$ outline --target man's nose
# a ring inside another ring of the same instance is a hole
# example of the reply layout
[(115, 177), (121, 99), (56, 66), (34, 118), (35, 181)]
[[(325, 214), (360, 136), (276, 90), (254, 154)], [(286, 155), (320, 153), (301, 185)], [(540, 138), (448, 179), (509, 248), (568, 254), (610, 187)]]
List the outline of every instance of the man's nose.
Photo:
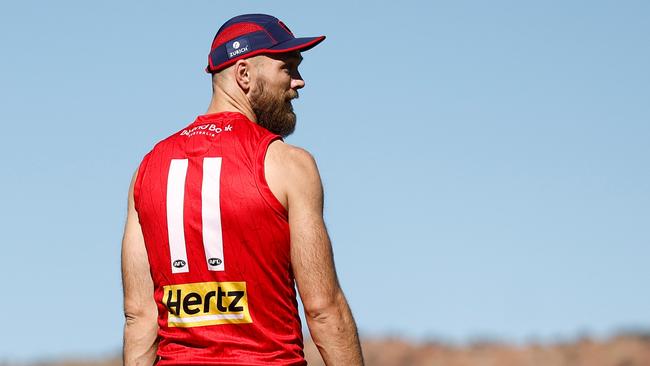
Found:
[(305, 83), (302, 77), (299, 72), (296, 71), (292, 77), (291, 84), (291, 88), (294, 89), (300, 89), (304, 87), (305, 85)]
[(304, 87), (305, 85), (305, 84), (304, 80), (300, 79), (295, 79), (293, 80), (292, 81), (292, 89), (300, 89)]

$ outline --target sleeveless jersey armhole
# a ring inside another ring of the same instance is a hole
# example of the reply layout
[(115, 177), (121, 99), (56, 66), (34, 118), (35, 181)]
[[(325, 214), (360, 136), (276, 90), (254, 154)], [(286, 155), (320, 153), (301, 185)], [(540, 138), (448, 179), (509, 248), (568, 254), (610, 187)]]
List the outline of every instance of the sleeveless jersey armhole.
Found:
[(134, 188), (133, 192), (134, 198), (134, 205), (136, 212), (140, 213), (140, 194), (142, 182), (151, 153), (150, 151), (143, 159), (138, 169), (136, 180), (134, 184)]
[(269, 135), (262, 138), (257, 149), (255, 163), (255, 180), (257, 188), (263, 198), (268, 205), (285, 220), (288, 220), (288, 213), (286, 209), (272, 192), (266, 180), (264, 162), (269, 145), (276, 140), (282, 140), (281, 136), (275, 135)]

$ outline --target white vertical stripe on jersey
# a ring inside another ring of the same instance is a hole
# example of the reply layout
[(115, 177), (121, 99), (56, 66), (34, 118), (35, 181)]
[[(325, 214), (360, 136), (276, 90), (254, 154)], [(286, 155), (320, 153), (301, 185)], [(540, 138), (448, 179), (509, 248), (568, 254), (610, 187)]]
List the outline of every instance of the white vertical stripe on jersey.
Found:
[(168, 235), (171, 258), (171, 265), (172, 273), (184, 273), (189, 271), (189, 264), (187, 258), (184, 230), (184, 212), (183, 214), (184, 203), (185, 183), (188, 165), (188, 159), (172, 159), (168, 175), (167, 192), (167, 217)]
[(205, 251), (207, 265), (210, 271), (224, 271), (224, 264), (221, 217), (220, 202), (220, 177), (222, 157), (205, 157), (203, 161), (202, 200), (202, 221), (203, 243)]

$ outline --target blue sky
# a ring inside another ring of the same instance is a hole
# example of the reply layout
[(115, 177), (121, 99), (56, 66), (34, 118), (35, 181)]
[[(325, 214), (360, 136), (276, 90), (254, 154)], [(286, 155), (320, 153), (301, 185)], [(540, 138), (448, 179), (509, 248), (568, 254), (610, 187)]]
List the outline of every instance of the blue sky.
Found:
[(327, 41), (305, 54), (301, 70), (307, 84), (295, 106), (299, 118), (297, 132), (286, 141), (312, 151), (318, 162), (326, 191), (326, 219), (333, 242), (340, 279), (363, 336), (400, 335), (416, 339), (437, 338), (461, 343), (484, 336), (514, 341), (569, 339), (583, 333), (604, 337), (625, 328), (650, 328), (650, 295), (646, 288), (650, 274), (650, 67), (650, 6), (644, 1), (452, 2), (409, 1), (391, 2), (332, 1), (328, 2), (143, 2), (21, 1), (0, 4), (0, 121), (5, 132), (0, 147), (3, 169), (0, 185), (4, 322), (0, 345), (0, 360), (28, 360), (69, 355), (103, 355), (120, 350), (122, 325), (119, 253), (129, 179), (144, 154), (159, 140), (187, 124), (206, 110), (210, 95), (209, 77), (203, 73), (211, 40), (221, 23), (238, 13), (263, 12), (279, 16), (297, 35), (328, 35)]

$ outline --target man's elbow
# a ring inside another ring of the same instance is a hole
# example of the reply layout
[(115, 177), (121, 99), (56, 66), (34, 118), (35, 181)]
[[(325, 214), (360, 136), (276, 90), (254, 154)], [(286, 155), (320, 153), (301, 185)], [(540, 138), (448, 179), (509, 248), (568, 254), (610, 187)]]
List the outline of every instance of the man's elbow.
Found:
[(126, 312), (124, 313), (125, 323), (127, 327), (141, 326), (148, 327), (152, 327), (157, 324), (157, 317), (150, 314), (142, 314), (136, 313)]
[(144, 306), (140, 304), (133, 304), (125, 301), (124, 312), (125, 322), (127, 326), (138, 324), (157, 324), (157, 310), (155, 306)]
[(306, 317), (308, 321), (315, 321), (319, 323), (325, 323), (339, 321), (345, 314), (348, 309), (348, 305), (342, 292), (338, 291), (330, 295), (323, 295), (310, 299), (307, 301), (303, 302)]
[(123, 352), (123, 365), (127, 366), (148, 365), (154, 365), (156, 358), (156, 353), (158, 342), (158, 325), (156, 312), (146, 307), (125, 307), (124, 312), (125, 318)]

